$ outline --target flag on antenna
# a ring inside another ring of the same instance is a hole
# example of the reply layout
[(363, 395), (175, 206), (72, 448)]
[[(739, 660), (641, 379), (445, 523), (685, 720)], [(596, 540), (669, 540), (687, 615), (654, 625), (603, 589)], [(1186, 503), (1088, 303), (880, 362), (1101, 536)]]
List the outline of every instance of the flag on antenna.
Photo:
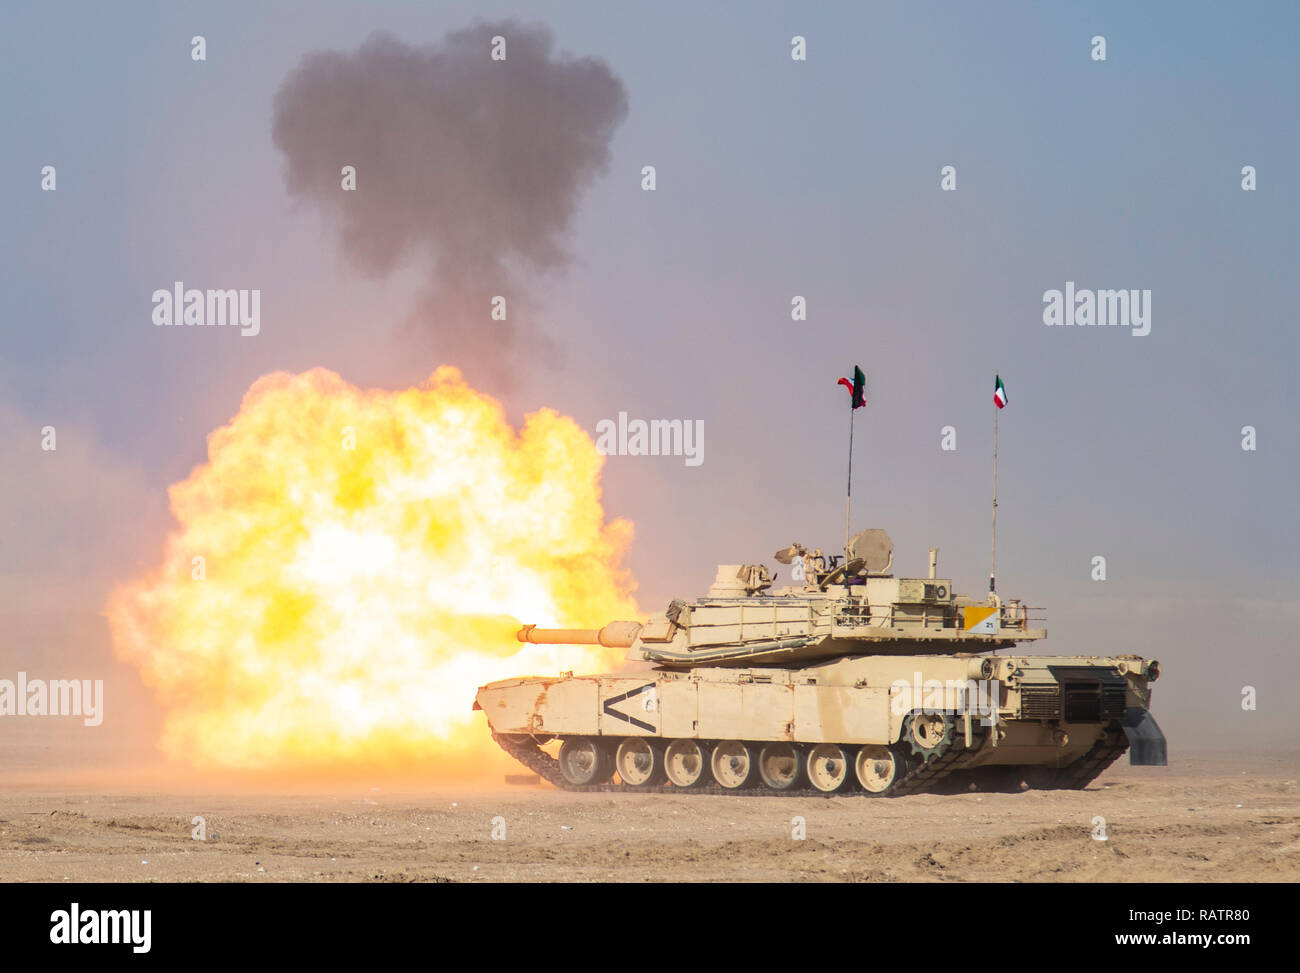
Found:
[(851, 408), (855, 409), (865, 406), (865, 375), (859, 366), (855, 366), (852, 383), (848, 378), (840, 378), (837, 384), (845, 386), (851, 393)]
[(993, 400), (998, 409), (1004, 408), (1008, 401), (1007, 394), (1000, 376), (995, 376), (995, 388)]

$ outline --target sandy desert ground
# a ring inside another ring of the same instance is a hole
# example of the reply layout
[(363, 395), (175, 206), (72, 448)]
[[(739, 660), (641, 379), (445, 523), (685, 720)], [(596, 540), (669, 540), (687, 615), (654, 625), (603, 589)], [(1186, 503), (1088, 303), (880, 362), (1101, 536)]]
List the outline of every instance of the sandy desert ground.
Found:
[[(1210, 754), (1180, 757), (1168, 768), (1131, 768), (1121, 761), (1085, 791), (923, 795), (892, 799), (569, 794), (548, 787), (496, 783), (409, 790), (354, 785), (330, 789), (233, 794), (152, 792), (100, 780), (92, 788), (32, 775), (0, 782), (0, 879), (11, 882), (116, 881), (388, 881), (1102, 881), (1300, 881), (1300, 753), (1273, 755)], [(205, 818), (207, 841), (192, 838), (194, 816)], [(1108, 841), (1092, 838), (1095, 817), (1104, 817)], [(793, 838), (795, 816), (806, 821), (806, 839)]]

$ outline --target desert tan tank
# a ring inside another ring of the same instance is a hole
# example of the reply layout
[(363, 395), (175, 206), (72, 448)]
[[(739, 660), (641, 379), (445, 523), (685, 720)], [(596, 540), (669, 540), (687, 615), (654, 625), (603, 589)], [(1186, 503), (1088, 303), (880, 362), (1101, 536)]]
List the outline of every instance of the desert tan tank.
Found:
[(572, 790), (670, 790), (675, 792), (896, 795), (951, 789), (1083, 788), (1127, 750), (1132, 764), (1165, 764), (1165, 740), (1151, 714), (1151, 685), (1159, 676), (1159, 664), (1136, 655), (1062, 657), (1026, 654), (1019, 645), (1046, 638), (1040, 615), (1017, 600), (961, 598), (937, 571), (937, 550), (931, 550), (927, 578), (894, 577), (892, 544), (883, 530), (855, 534), (841, 558), (793, 545), (776, 553), (776, 560), (791, 566), (791, 584), (777, 589), (766, 565), (722, 564), (705, 597), (679, 602), (645, 622), (619, 621), (591, 630), (521, 628), (519, 641), (627, 647), (629, 661), (651, 664), (622, 674), (508, 679), (479, 688), (474, 707), (484, 712), (495, 741), (520, 762), (555, 785)]

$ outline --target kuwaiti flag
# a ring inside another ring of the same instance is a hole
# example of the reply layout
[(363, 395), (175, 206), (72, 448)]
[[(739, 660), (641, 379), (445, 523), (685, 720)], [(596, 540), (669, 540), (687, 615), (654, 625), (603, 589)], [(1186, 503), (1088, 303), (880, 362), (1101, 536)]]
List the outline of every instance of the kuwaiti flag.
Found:
[(1001, 409), (1005, 407), (1008, 401), (1007, 394), (1003, 383), (999, 376), (995, 376), (995, 388), (993, 400), (997, 408)]
[(851, 408), (855, 409), (865, 406), (865, 375), (859, 366), (855, 366), (852, 383), (848, 378), (841, 377), (837, 383), (846, 387), (851, 393)]

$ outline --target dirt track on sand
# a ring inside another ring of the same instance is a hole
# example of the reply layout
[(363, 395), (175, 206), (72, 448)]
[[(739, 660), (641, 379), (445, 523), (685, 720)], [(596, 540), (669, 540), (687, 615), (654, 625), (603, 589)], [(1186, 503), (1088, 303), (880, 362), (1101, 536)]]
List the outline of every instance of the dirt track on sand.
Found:
[[(1300, 754), (1253, 757), (1219, 754), (1180, 758), (1167, 768), (1113, 767), (1085, 791), (825, 799), (562, 793), (547, 786), (467, 785), (417, 791), (356, 787), (326, 793), (210, 795), (69, 790), (31, 781), (3, 786), (0, 796), (0, 881), (975, 881), (1300, 881)], [(205, 817), (207, 841), (191, 838), (196, 814)], [(1092, 838), (1095, 817), (1104, 817), (1107, 841)], [(806, 839), (793, 839), (796, 815), (805, 819)], [(505, 839), (493, 840), (494, 818), (504, 819)]]

